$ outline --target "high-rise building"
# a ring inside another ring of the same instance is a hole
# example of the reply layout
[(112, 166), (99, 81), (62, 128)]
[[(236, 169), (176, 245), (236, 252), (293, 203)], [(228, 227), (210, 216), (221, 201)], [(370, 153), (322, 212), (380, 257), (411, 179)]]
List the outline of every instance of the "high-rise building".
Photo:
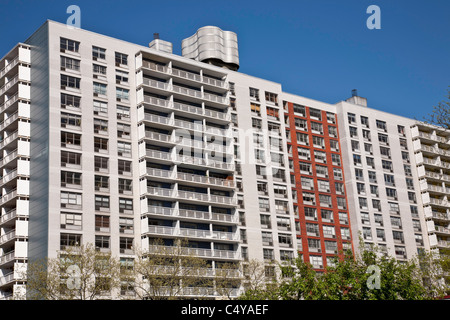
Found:
[[(183, 56), (172, 54), (172, 44), (156, 36), (147, 47), (139, 45), (47, 20), (30, 38), (16, 46), (0, 60), (0, 150), (1, 154), (0, 243), (0, 300), (24, 293), (25, 283), (22, 272), (28, 261), (47, 257), (54, 258), (69, 246), (92, 243), (101, 251), (110, 252), (126, 264), (135, 258), (135, 249), (158, 250), (160, 246), (170, 248), (184, 238), (188, 253), (207, 260), (209, 268), (205, 276), (213, 276), (219, 267), (244, 265), (253, 258), (266, 264), (266, 277), (274, 276), (274, 261), (284, 261), (300, 256), (320, 272), (345, 250), (359, 250), (359, 235), (366, 246), (376, 244), (399, 259), (410, 259), (419, 251), (448, 245), (447, 165), (448, 134), (419, 124), (415, 121), (367, 107), (367, 101), (356, 94), (346, 101), (330, 104), (283, 92), (281, 84), (237, 72), (239, 65), (236, 33), (205, 26), (183, 42)], [(180, 294), (186, 298), (198, 296), (216, 298), (220, 295), (213, 285), (207, 288), (187, 289)], [(236, 297), (242, 288), (234, 287), (229, 291)]]

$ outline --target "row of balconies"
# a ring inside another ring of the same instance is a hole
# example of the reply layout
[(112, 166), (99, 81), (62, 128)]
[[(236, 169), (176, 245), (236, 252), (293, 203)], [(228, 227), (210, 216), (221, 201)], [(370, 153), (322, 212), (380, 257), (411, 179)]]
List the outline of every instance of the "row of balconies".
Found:
[(223, 179), (219, 178), (193, 174), (180, 172), (176, 173), (175, 170), (165, 170), (153, 168), (147, 168), (147, 175), (153, 177), (160, 177), (169, 179), (174, 180), (178, 180), (182, 181), (193, 182), (201, 184), (206, 184), (221, 187), (235, 188), (235, 181), (231, 179)]
[(202, 91), (203, 87), (199, 90), (194, 89), (181, 86), (174, 84), (170, 81), (168, 82), (164, 82), (156, 80), (146, 78), (142, 78), (142, 82), (140, 84), (138, 79), (137, 86), (142, 85), (148, 88), (158, 89), (169, 94), (177, 93), (182, 96), (193, 98), (200, 100), (204, 100), (211, 103), (217, 103), (220, 105), (228, 105), (230, 100), (226, 97)]
[(176, 163), (177, 162), (185, 164), (189, 164), (204, 167), (227, 170), (228, 171), (234, 171), (235, 165), (232, 163), (225, 162), (190, 156), (185, 156), (177, 155), (173, 152), (166, 152), (154, 150), (146, 150), (145, 156), (152, 159), (166, 160), (172, 163)]
[(167, 198), (177, 198), (187, 200), (194, 200), (204, 202), (208, 202), (216, 204), (227, 205), (233, 206), (237, 205), (237, 197), (235, 196), (232, 197), (216, 195), (205, 193), (186, 191), (167, 188), (151, 187), (147, 187), (147, 191), (146, 194), (148, 195)]
[(204, 211), (195, 210), (179, 209), (170, 207), (152, 206), (149, 205), (145, 214), (155, 215), (160, 216), (167, 216), (179, 218), (183, 218), (199, 220), (205, 220), (213, 222), (237, 223), (238, 219), (237, 215), (219, 213)]
[(173, 67), (164, 66), (147, 61), (142, 61), (142, 68), (149, 69), (156, 72), (174, 76), (177, 77), (190, 80), (199, 83), (205, 84), (223, 89), (228, 89), (227, 83), (225, 81), (216, 79), (202, 74), (198, 74)]
[(223, 232), (207, 230), (203, 230), (190, 228), (181, 228), (166, 226), (148, 225), (148, 227), (142, 227), (142, 234), (166, 236), (176, 236), (194, 238), (208, 239), (212, 240), (229, 241), (239, 241), (239, 234), (235, 232)]
[(435, 141), (442, 143), (448, 143), (448, 139), (444, 137), (438, 135), (425, 132), (419, 131), (419, 137)]
[[(234, 260), (240, 259), (240, 255), (239, 251), (232, 250), (214, 249), (197, 248), (183, 247), (181, 254), (197, 256), (198, 257), (210, 258), (231, 259), (236, 259)], [(153, 253), (169, 252), (173, 247), (167, 247), (155, 245), (148, 246), (148, 252)], [(175, 252), (178, 248), (174, 247), (173, 249)]]

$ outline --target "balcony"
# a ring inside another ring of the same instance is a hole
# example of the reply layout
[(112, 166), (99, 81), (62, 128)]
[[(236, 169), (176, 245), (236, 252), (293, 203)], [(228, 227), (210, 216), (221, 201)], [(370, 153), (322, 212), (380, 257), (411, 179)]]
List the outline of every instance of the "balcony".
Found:
[(152, 131), (145, 131), (145, 138), (148, 139), (155, 141), (166, 143), (175, 144), (173, 137), (170, 135), (156, 132)]
[(159, 160), (163, 160), (172, 161), (172, 155), (170, 152), (166, 152), (154, 150), (146, 150), (146, 157)]
[(161, 124), (171, 126), (172, 124), (170, 117), (161, 116), (152, 114), (145, 113), (144, 116), (144, 121), (149, 122), (155, 124)]
[(180, 86), (176, 85), (173, 85), (172, 88), (173, 92), (192, 97), (201, 99), (202, 97), (202, 93), (200, 90), (196, 90)]
[(170, 69), (166, 66), (147, 61), (143, 60), (145, 61), (142, 61), (142, 67), (148, 69), (153, 70), (151, 71), (156, 71), (160, 73), (167, 74), (169, 70)]
[(4, 77), (7, 73), (15, 67), (19, 62), (19, 56), (17, 56), (11, 60), (0, 72), (0, 78)]
[(166, 91), (170, 90), (170, 88), (169, 83), (164, 82), (146, 78), (143, 78), (143, 82), (142, 80), (143, 85), (153, 88), (162, 90)]
[(0, 88), (0, 96), (7, 92), (10, 89), (16, 84), (20, 81), (19, 80), (18, 74), (13, 77)]
[(178, 197), (182, 199), (193, 200), (209, 202), (209, 195), (206, 193), (202, 193), (194, 192), (179, 190), (178, 193)]
[(167, 216), (172, 216), (176, 215), (176, 212), (174, 208), (169, 207), (153, 206), (149, 205), (147, 211), (148, 214), (153, 214)]
[(176, 195), (174, 195), (174, 191), (173, 189), (165, 188), (151, 187), (147, 187), (147, 194), (154, 196), (163, 197), (172, 198)]
[(172, 68), (171, 70), (171, 74), (174, 76), (185, 79), (197, 82), (201, 82), (201, 78), (202, 78), (200, 74), (198, 74), (191, 72), (175, 68)]
[(7, 100), (1, 105), (0, 106), (0, 113), (2, 113), (16, 102), (19, 100), (19, 96), (17, 92), (13, 97), (11, 97)]
[[(193, 255), (199, 257), (204, 257), (209, 258), (214, 257), (224, 259), (231, 259), (236, 260), (240, 258), (240, 254), (236, 251), (227, 250), (211, 249), (195, 248), (183, 247), (181, 254), (186, 255)], [(154, 253), (168, 253), (172, 251), (177, 252), (178, 247), (172, 247), (153, 245), (149, 247), (149, 252)]]
[(3, 139), (0, 143), (0, 149), (4, 148), (9, 144), (17, 139), (19, 135), (18, 136), (18, 131), (16, 131)]

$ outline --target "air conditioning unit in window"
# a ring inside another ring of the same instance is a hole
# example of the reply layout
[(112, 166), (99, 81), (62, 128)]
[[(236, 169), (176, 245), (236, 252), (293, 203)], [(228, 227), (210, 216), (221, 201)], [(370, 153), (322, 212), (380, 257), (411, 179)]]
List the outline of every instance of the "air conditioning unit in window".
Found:
[(94, 97), (98, 97), (98, 93), (94, 92), (93, 95)]

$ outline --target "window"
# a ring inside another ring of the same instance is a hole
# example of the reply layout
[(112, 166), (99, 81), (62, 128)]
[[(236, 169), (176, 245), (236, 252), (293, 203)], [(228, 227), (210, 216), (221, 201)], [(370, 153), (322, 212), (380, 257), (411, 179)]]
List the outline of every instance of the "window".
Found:
[(386, 157), (390, 159), (391, 157), (390, 149), (386, 147), (380, 146), (380, 152), (383, 157)]
[(115, 59), (116, 65), (128, 65), (128, 55), (122, 53), (116, 52), (115, 53)]
[(391, 223), (391, 225), (394, 227), (401, 229), (402, 227), (401, 219), (400, 217), (392, 216), (390, 217)]
[(93, 106), (94, 114), (107, 113), (108, 111), (108, 105), (106, 102), (98, 101), (94, 100), (93, 102)]
[(332, 162), (332, 164), (337, 166), (341, 166), (341, 159), (339, 154), (333, 154), (335, 153), (331, 154)]
[(107, 69), (106, 66), (99, 65), (95, 64), (93, 64), (93, 73), (99, 75), (105, 75), (105, 77), (107, 73)]
[(359, 204), (360, 209), (368, 209), (368, 205), (367, 200), (368, 199), (360, 197), (358, 198)]
[(319, 251), (321, 248), (320, 239), (308, 239), (308, 248), (313, 251)]
[(131, 155), (131, 143), (124, 142), (120, 142), (120, 140), (117, 144), (118, 155), (121, 156), (127, 156)]
[(395, 186), (395, 180), (394, 175), (386, 174), (384, 174), (384, 178), (385, 184), (391, 186)]
[(108, 139), (104, 138), (94, 137), (94, 148), (95, 152), (104, 152), (108, 150)]
[(67, 247), (70, 246), (80, 246), (81, 244), (82, 236), (79, 234), (68, 234), (62, 233), (60, 236), (60, 249), (63, 250)]
[(260, 211), (270, 211), (269, 199), (268, 201), (268, 199), (260, 198), (258, 199), (259, 203), (259, 207)]
[(310, 117), (321, 121), (322, 119), (321, 110), (312, 108), (309, 108), (309, 111)]
[(362, 212), (360, 213), (361, 217), (361, 220), (362, 224), (370, 224), (370, 220), (369, 215), (367, 212)]
[(266, 229), (271, 229), (271, 222), (270, 215), (265, 215), (261, 214), (260, 217), (260, 221), (261, 227), (265, 228)]
[(307, 121), (304, 119), (298, 118), (294, 118), (295, 127), (298, 129), (306, 131), (308, 130)]
[(309, 136), (307, 134), (301, 133), (297, 132), (299, 133), (296, 133), (297, 138), (297, 142), (301, 144), (308, 145), (309, 145)]
[(120, 233), (133, 234), (134, 232), (134, 220), (131, 218), (119, 218), (119, 231)]
[(337, 128), (333, 126), (328, 126), (328, 134), (333, 137), (337, 137), (338, 136), (337, 132)]
[(313, 220), (317, 220), (316, 208), (315, 210), (315, 208), (308, 207), (304, 207), (304, 210), (305, 218), (308, 218)]
[(320, 206), (325, 207), (331, 207), (332, 205), (332, 203), (331, 196), (327, 195), (319, 194), (319, 200)]
[(110, 207), (110, 200), (109, 196), (107, 196), (95, 195), (95, 209), (98, 210), (105, 209), (109, 209)]
[(333, 176), (335, 180), (343, 180), (343, 177), (342, 170), (337, 168), (333, 168)]
[(124, 211), (125, 210), (133, 210), (133, 200), (131, 199), (123, 198), (119, 198), (119, 208), (120, 212)]
[(259, 90), (254, 88), (249, 88), (249, 93), (250, 97), (255, 99), (255, 100), (259, 101)]
[(117, 113), (117, 118), (120, 119), (129, 119), (130, 117), (130, 108), (128, 107), (117, 105), (117, 109), (116, 107)]
[(120, 238), (119, 245), (120, 249), (120, 253), (132, 253), (133, 245), (133, 238), (121, 237)]
[(314, 150), (314, 155), (315, 161), (322, 162), (322, 163), (326, 163), (326, 153), (322, 151), (320, 151)]
[(119, 174), (127, 174), (125, 173), (131, 174), (132, 170), (132, 162), (130, 161), (123, 160), (119, 159), (118, 162), (118, 170)]
[(416, 195), (415, 192), (408, 192), (408, 198), (410, 202), (417, 203)]
[(120, 88), (116, 88), (116, 98), (118, 99), (125, 100), (129, 100), (129, 90), (127, 89)]
[(319, 225), (314, 223), (306, 223), (306, 230), (308, 235), (315, 236), (319, 236)]
[(321, 176), (324, 177), (328, 177), (328, 168), (325, 166), (316, 165), (316, 174)]
[(399, 214), (400, 212), (399, 204), (394, 202), (388, 202), (390, 214), (391, 213)]
[(324, 138), (316, 136), (311, 137), (313, 138), (313, 145), (316, 147), (324, 148), (325, 147)]
[(132, 180), (128, 179), (119, 178), (118, 183), (119, 189), (119, 193), (133, 192), (132, 191)]
[(402, 165), (404, 166), (405, 175), (408, 176), (412, 177), (410, 176), (412, 176), (411, 166), (406, 164)]
[(397, 193), (396, 189), (388, 188), (386, 188), (386, 193), (388, 198), (397, 200)]
[(62, 187), (66, 187), (67, 185), (80, 186), (81, 186), (81, 173), (75, 172), (61, 171), (61, 185)]
[(401, 152), (403, 161), (407, 162), (408, 164), (410, 161), (409, 153), (404, 151)]
[(107, 133), (108, 131), (108, 122), (107, 120), (99, 119), (94, 118), (94, 133)]
[(327, 120), (328, 123), (332, 123), (335, 124), (336, 122), (335, 118), (335, 114), (328, 112), (326, 112)]
[(364, 116), (362, 116), (360, 117), (361, 121), (361, 124), (367, 128), (369, 128), (369, 122), (368, 117)]
[(404, 150), (408, 150), (407, 143), (406, 139), (401, 139), (403, 138), (399, 139), (401, 148)]
[(404, 241), (403, 232), (399, 231), (396, 231), (394, 230), (392, 231), (393, 235), (394, 242), (400, 243), (404, 243)]
[(81, 166), (81, 154), (70, 152), (65, 151), (61, 151), (61, 166), (64, 167), (74, 166), (75, 167)]
[(106, 95), (107, 93), (107, 86), (106, 84), (94, 82), (93, 85), (93, 89), (94, 95)]
[(109, 232), (110, 230), (110, 217), (108, 216), (99, 215), (95, 215), (95, 229), (96, 231)]
[(375, 210), (381, 211), (381, 204), (380, 200), (374, 199), (372, 199), (372, 205)]
[(279, 246), (284, 247), (292, 247), (292, 239), (290, 235), (286, 234), (279, 234), (278, 236), (278, 240)]
[(304, 192), (302, 193), (303, 201), (304, 203), (309, 204), (315, 204), (315, 195), (314, 193)]
[(385, 121), (377, 120), (376, 119), (376, 124), (377, 128), (386, 132), (387, 130), (386, 123)]
[(61, 146), (64, 147), (81, 147), (81, 136), (82, 135), (73, 133), (67, 132), (61, 132)]
[(80, 42), (64, 38), (60, 38), (60, 48), (61, 52), (68, 51), (79, 53), (79, 48)]
[(106, 58), (106, 49), (105, 49), (99, 47), (93, 46), (92, 49), (92, 56), (94, 60), (99, 60), (97, 59), (105, 60)]
[(359, 142), (355, 140), (351, 140), (351, 145), (352, 151), (360, 151), (360, 149)]
[(269, 245), (269, 246), (273, 245), (273, 241), (272, 232), (270, 232), (262, 231), (262, 239), (263, 245)]
[(391, 161), (386, 160), (382, 160), (382, 168), (385, 170), (389, 170), (387, 171), (393, 172), (393, 166)]
[(279, 104), (277, 102), (277, 94), (269, 92), (266, 91), (265, 94), (265, 99), (266, 101), (274, 103), (275, 105)]
[(324, 225), (322, 226), (324, 237), (335, 238), (335, 227), (333, 226)]
[(95, 190), (100, 191), (105, 191), (109, 190), (109, 177), (107, 176), (95, 175)]
[(408, 189), (410, 190), (414, 190), (414, 184), (413, 179), (410, 178), (406, 178), (406, 184)]
[(372, 240), (372, 237), (371, 228), (367, 227), (363, 227), (363, 235), (364, 239), (368, 240)]
[(70, 207), (76, 209), (80, 209), (82, 204), (82, 194), (79, 193), (67, 192), (62, 191), (60, 195), (60, 199), (61, 207)]
[(273, 249), (271, 249), (263, 248), (263, 256), (264, 260), (273, 260), (274, 258), (274, 254)]
[(358, 166), (362, 166), (361, 157), (361, 155), (355, 154), (353, 154), (353, 159), (354, 165)]
[(369, 167), (373, 169), (375, 169), (375, 163), (374, 158), (368, 157), (366, 158), (366, 162), (368, 166)]
[(61, 93), (61, 107), (65, 108), (68, 107), (79, 108), (80, 106), (81, 97)]
[(260, 119), (252, 118), (252, 127), (255, 128), (261, 129), (262, 127), (262, 120)]
[(362, 181), (364, 180), (363, 171), (362, 169), (355, 168), (355, 175), (356, 179)]
[(82, 229), (82, 215), (81, 213), (61, 212), (60, 217), (60, 225), (61, 229), (80, 230)]
[(318, 256), (310, 255), (310, 262), (314, 269), (315, 268), (323, 268), (323, 260), (322, 256)]
[(384, 134), (378, 133), (378, 140), (380, 143), (385, 145), (389, 145), (389, 143), (388, 136)]
[(316, 133), (323, 134), (323, 125), (321, 123), (315, 122), (311, 122), (311, 129), (312, 131), (316, 131)]
[(339, 151), (339, 142), (336, 140), (329, 139), (331, 140), (329, 140), (330, 146), (330, 148), (335, 151)]
[(328, 222), (332, 222), (333, 220), (333, 212), (331, 210), (321, 209), (321, 215), (322, 221), (324, 220)]
[(110, 237), (108, 236), (104, 236), (96, 235), (95, 238), (95, 244), (96, 250), (109, 249), (110, 247)]
[(128, 83), (129, 79), (128, 72), (123, 71), (119, 70), (116, 70), (116, 83)]
[(370, 185), (370, 192), (372, 196), (379, 197), (378, 186), (376, 185)]
[(365, 188), (365, 184), (363, 183), (357, 183), (357, 190), (358, 194), (360, 194), (365, 195), (366, 193)]
[(62, 89), (66, 89), (66, 87), (77, 89), (80, 89), (80, 80), (82, 79), (74, 77), (65, 75), (61, 75), (61, 85)]
[(351, 127), (351, 126), (349, 127), (350, 137), (356, 137), (358, 136), (357, 132), (357, 128), (355, 127)]
[(80, 60), (75, 59), (67, 57), (61, 56), (60, 59), (60, 66), (63, 71), (67, 69), (75, 71), (79, 71), (80, 69)]
[(368, 171), (369, 181), (371, 183), (377, 183), (377, 181), (376, 172), (372, 171)]
[(296, 104), (293, 104), (293, 108), (294, 112), (303, 117), (306, 117), (306, 113), (305, 106), (300, 105)]
[(81, 117), (80, 115), (63, 112), (61, 112), (61, 127), (65, 127), (69, 126), (80, 127), (81, 125)]
[(398, 132), (399, 134), (404, 136), (405, 134), (405, 127), (401, 125), (397, 125)]
[(363, 139), (368, 140), (366, 141), (371, 141), (371, 134), (369, 130), (364, 130), (363, 128), (362, 133)]
[[(318, 188), (319, 191), (322, 192), (330, 192), (330, 185), (329, 181), (323, 180), (317, 180)], [(313, 180), (311, 178), (311, 182), (312, 188), (314, 185)]]
[(349, 124), (356, 123), (356, 115), (352, 113), (347, 113), (348, 117), (348, 120)]
[(95, 156), (94, 159), (94, 163), (95, 171), (108, 172), (108, 165), (109, 159), (104, 157)]

